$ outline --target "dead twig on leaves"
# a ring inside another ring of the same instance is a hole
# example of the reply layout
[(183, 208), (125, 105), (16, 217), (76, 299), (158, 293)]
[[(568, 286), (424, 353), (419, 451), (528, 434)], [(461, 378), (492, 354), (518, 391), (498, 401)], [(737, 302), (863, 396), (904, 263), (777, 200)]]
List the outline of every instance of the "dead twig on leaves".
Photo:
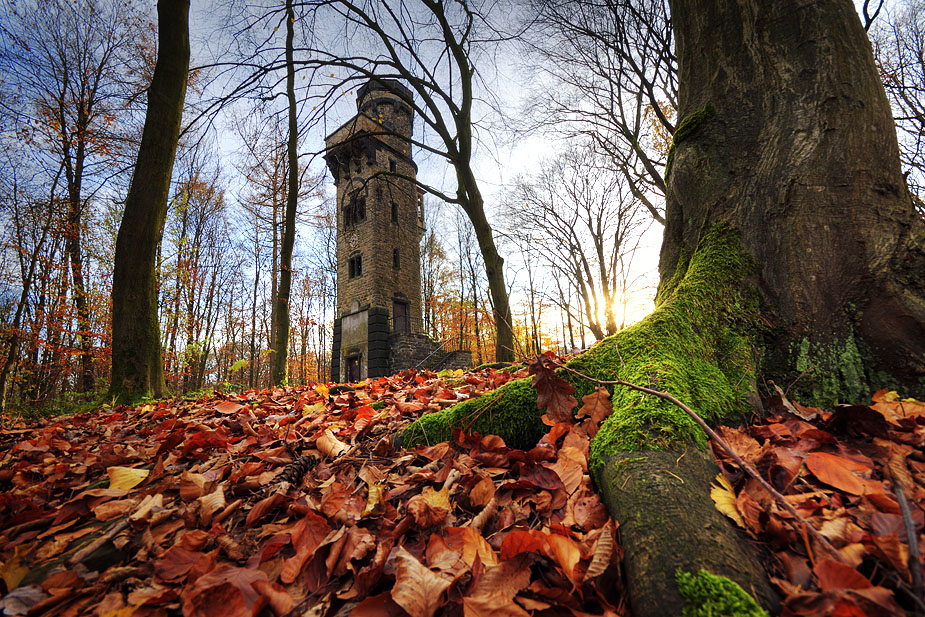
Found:
[(706, 432), (710, 439), (726, 452), (735, 463), (759, 483), (774, 499), (779, 505), (795, 518), (798, 524), (802, 525), (809, 534), (838, 561), (843, 563), (844, 559), (837, 549), (788, 502), (785, 497), (766, 481), (753, 466), (746, 462), (695, 412), (678, 399), (668, 393), (620, 380), (600, 380), (586, 375), (557, 362), (558, 367), (581, 378), (600, 385), (618, 385), (661, 398), (678, 407), (690, 417)]

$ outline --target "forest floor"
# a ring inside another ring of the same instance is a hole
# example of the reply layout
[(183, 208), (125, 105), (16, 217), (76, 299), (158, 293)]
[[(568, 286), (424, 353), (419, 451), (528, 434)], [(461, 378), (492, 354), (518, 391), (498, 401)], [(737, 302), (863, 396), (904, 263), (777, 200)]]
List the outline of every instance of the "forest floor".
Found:
[[(0, 615), (129, 617), (378, 616), (465, 616), (630, 615), (622, 581), (619, 527), (609, 516), (587, 472), (587, 453), (601, 414), (551, 426), (548, 434), (530, 451), (510, 449), (496, 436), (458, 435), (454, 441), (402, 450), (398, 435), (416, 417), (491, 390), (526, 373), (526, 368), (437, 375), (411, 372), (343, 387), (318, 385), (173, 400), (33, 421), (4, 418), (0, 436)], [(870, 405), (841, 406), (829, 411), (802, 407), (778, 396), (767, 401), (771, 414), (740, 428), (723, 427), (718, 431), (744, 460), (752, 465), (838, 550), (838, 558), (825, 552), (785, 509), (714, 445), (721, 472), (712, 491), (715, 503), (767, 552), (769, 572), (783, 597), (783, 615), (891, 615), (914, 611), (921, 595), (921, 558), (909, 560), (909, 532), (925, 544), (925, 405), (881, 390)], [(909, 501), (911, 516), (903, 517), (897, 486)]]

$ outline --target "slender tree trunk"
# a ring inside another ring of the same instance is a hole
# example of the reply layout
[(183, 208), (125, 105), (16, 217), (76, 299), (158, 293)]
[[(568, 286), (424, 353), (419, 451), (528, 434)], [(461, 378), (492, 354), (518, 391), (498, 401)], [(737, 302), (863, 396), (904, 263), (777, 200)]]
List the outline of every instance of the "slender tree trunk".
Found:
[(126, 201), (125, 210), (117, 239), (113, 280), (113, 350), (111, 394), (124, 398), (143, 396), (164, 397), (167, 393), (164, 377), (157, 310), (156, 259), (166, 214), (171, 175), (178, 141), (187, 84), (190, 51), (188, 29), (189, 0), (158, 0), (158, 56), (148, 98), (145, 125), (134, 174)]
[(286, 46), (288, 122), (289, 133), (287, 146), (288, 172), (287, 200), (284, 221), (284, 229), (280, 257), (280, 271), (278, 295), (274, 300), (276, 320), (276, 348), (273, 355), (272, 378), (274, 386), (286, 382), (288, 375), (288, 358), (290, 327), (289, 303), (292, 279), (292, 258), (295, 235), (295, 221), (297, 213), (299, 187), (298, 154), (298, 123), (294, 83), (295, 75), (293, 52), (294, 26), (294, 12), (292, 0), (286, 0)]
[[(476, 192), (468, 204), (463, 206), (469, 217), (486, 267), (486, 272), (493, 309), (493, 314), (496, 327), (495, 356), (496, 361), (512, 361), (514, 358), (512, 321), (508, 295), (503, 273), (503, 259), (498, 253), (495, 245), (491, 228), (484, 213), (484, 205), (481, 195)], [(474, 179), (468, 186), (476, 186)]]

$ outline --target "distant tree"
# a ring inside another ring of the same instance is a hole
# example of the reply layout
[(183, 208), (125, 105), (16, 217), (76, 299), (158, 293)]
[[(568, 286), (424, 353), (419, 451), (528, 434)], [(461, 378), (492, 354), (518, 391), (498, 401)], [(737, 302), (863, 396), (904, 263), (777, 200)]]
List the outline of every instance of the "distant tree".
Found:
[(630, 275), (629, 266), (648, 218), (642, 205), (627, 188), (625, 178), (611, 173), (607, 156), (597, 153), (592, 142), (574, 146), (556, 159), (545, 162), (537, 176), (521, 178), (505, 198), (513, 236), (525, 236), (525, 251), (530, 244), (545, 259), (557, 278), (570, 281), (577, 287), (584, 314), (570, 317), (586, 324), (598, 341), (615, 333), (623, 326), (618, 320), (619, 309)]
[(160, 241), (166, 215), (171, 176), (179, 135), (187, 84), (190, 53), (188, 27), (189, 0), (158, 0), (158, 56), (148, 96), (148, 104), (143, 135), (116, 245), (113, 281), (112, 372), (110, 395), (120, 399), (130, 399), (145, 396), (164, 397), (167, 393), (164, 377), (158, 318), (158, 298), (156, 280), (157, 247)]
[(49, 181), (62, 168), (60, 184), (66, 205), (65, 222), (58, 231), (64, 234), (71, 281), (71, 298), (76, 314), (76, 334), (80, 350), (80, 389), (90, 391), (94, 388), (92, 307), (89, 296), (89, 271), (84, 236), (89, 201), (119, 169), (120, 154), (132, 152), (126, 141), (126, 126), (120, 122), (126, 117), (127, 104), (139, 88), (133, 77), (139, 64), (138, 47), (144, 48), (145, 42), (139, 10), (133, 2), (117, 3), (89, 0), (74, 3), (63, 0), (9, 4), (1, 26), (6, 44), (0, 56), (9, 96), (4, 106), (4, 116), (19, 123), (20, 137), (41, 150)]
[(521, 127), (544, 128), (569, 137), (580, 136), (593, 142), (597, 150), (608, 155), (613, 172), (622, 176), (627, 187), (656, 221), (663, 223), (664, 177), (667, 149), (658, 146), (674, 132), (677, 101), (677, 61), (674, 55), (674, 39), (667, 0), (531, 0), (525, 19), (531, 24), (520, 39), (526, 49), (530, 68), (539, 76), (526, 99), (527, 110), (518, 123)]
[(887, 12), (872, 33), (875, 53), (886, 92), (892, 104), (898, 132), (901, 158), (906, 174), (907, 183), (914, 194), (919, 211), (925, 216), (925, 121), (925, 3), (921, 0), (904, 0), (894, 12)]

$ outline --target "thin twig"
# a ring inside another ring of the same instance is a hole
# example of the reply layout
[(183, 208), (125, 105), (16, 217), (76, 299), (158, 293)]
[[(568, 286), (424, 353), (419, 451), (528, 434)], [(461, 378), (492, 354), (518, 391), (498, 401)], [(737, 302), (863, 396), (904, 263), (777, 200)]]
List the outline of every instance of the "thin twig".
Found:
[(912, 518), (908, 502), (900, 483), (894, 479), (894, 489), (907, 533), (907, 538), (909, 551), (908, 564), (912, 580), (912, 587), (911, 591), (916, 600), (925, 603), (925, 594), (923, 594), (923, 580), (916, 528)]
[(786, 499), (763, 478), (755, 468), (746, 462), (737, 454), (730, 447), (702, 418), (678, 399), (667, 393), (619, 380), (601, 380), (590, 377), (559, 363), (560, 368), (579, 377), (601, 385), (619, 385), (661, 398), (680, 408), (700, 426), (716, 444), (720, 446), (733, 460), (762, 486), (775, 500), (779, 505), (790, 513), (800, 524), (805, 525), (807, 530), (819, 544), (832, 554), (834, 558), (840, 562), (844, 561), (843, 557), (827, 539), (801, 515), (797, 511)]

